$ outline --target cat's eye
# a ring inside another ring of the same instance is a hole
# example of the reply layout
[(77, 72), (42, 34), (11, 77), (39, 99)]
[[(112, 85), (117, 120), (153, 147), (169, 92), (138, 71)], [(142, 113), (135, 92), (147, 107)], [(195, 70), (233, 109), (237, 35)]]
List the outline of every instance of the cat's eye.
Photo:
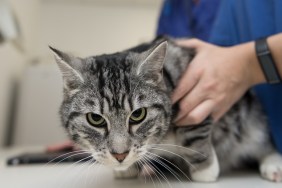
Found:
[(100, 115), (93, 113), (89, 112), (91, 113), (87, 113), (86, 116), (86, 118), (89, 124), (96, 127), (102, 127), (106, 125), (106, 122), (104, 118)]
[(129, 121), (129, 124), (137, 124), (143, 121), (146, 117), (147, 113), (147, 109), (145, 108), (141, 108), (136, 110), (131, 114)]

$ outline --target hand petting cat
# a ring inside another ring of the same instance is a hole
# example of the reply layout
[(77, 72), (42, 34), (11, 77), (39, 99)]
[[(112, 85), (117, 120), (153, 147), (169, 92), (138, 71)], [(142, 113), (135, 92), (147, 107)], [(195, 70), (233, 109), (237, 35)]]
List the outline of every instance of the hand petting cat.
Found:
[(248, 43), (231, 47), (221, 47), (201, 41), (197, 39), (188, 39), (184, 40), (179, 40), (177, 43), (181, 46), (196, 49), (196, 56), (188, 66), (186, 71), (179, 82), (172, 96), (173, 103), (179, 101), (180, 112), (173, 122), (180, 126), (194, 124), (199, 124), (210, 115), (213, 119), (215, 121), (219, 120), (231, 107), (236, 102), (237, 102), (250, 87), (254, 85), (265, 81), (262, 71), (257, 61), (253, 42)]

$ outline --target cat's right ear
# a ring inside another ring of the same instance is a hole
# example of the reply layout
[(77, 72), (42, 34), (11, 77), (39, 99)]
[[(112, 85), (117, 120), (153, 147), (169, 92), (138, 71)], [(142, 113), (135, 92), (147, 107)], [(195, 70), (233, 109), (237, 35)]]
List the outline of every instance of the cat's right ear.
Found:
[[(49, 47), (54, 54), (55, 56), (56, 61), (62, 74), (63, 78), (64, 88), (69, 91), (77, 89), (82, 83), (83, 85), (84, 80), (80, 73), (77, 71), (73, 65), (74, 57), (73, 57), (50, 46)], [(81, 62), (77, 62), (75, 63), (79, 63)]]

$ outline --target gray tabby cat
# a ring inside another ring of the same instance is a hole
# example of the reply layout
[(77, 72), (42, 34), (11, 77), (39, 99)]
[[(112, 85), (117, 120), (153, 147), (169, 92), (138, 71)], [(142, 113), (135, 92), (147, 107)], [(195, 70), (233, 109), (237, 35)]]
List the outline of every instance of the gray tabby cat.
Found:
[(51, 47), (55, 55), (57, 63), (63, 75), (64, 91), (64, 98), (60, 112), (63, 125), (74, 142), (84, 149), (89, 151), (98, 162), (115, 168), (116, 177), (125, 178), (137, 176), (137, 163), (157, 168), (150, 160), (154, 160), (166, 167), (173, 166), (190, 176), (193, 181), (210, 182), (217, 180), (220, 172), (243, 166), (246, 162), (253, 161), (259, 163), (259, 168), (262, 178), (273, 181), (282, 181), (282, 157), (275, 150), (271, 142), (265, 117), (258, 102), (252, 94), (248, 93), (218, 122), (213, 124), (208, 122), (195, 126), (176, 128), (171, 122), (173, 115), (177, 112), (177, 108), (172, 108), (170, 96), (179, 79), (194, 55), (193, 50), (176, 46), (171, 39), (158, 39), (149, 44), (143, 44), (134, 48), (118, 53), (84, 58), (73, 57)]

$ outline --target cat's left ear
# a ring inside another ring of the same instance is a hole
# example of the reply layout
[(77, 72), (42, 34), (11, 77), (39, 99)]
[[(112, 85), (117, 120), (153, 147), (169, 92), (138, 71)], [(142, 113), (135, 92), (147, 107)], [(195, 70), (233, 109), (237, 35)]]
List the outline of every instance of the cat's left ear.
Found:
[(164, 61), (168, 45), (166, 41), (164, 42), (163, 42), (153, 49), (145, 59), (139, 65), (137, 69), (137, 75), (142, 77), (147, 83), (151, 83), (152, 84), (157, 85), (161, 82), (163, 78), (162, 73)]
[(81, 61), (77, 58), (75, 58), (50, 46), (49, 47), (52, 51), (54, 53), (56, 61), (62, 74), (63, 78), (64, 87), (66, 90), (71, 92), (81, 86), (82, 83), (83, 85), (84, 80), (79, 71), (79, 67), (81, 63)]

